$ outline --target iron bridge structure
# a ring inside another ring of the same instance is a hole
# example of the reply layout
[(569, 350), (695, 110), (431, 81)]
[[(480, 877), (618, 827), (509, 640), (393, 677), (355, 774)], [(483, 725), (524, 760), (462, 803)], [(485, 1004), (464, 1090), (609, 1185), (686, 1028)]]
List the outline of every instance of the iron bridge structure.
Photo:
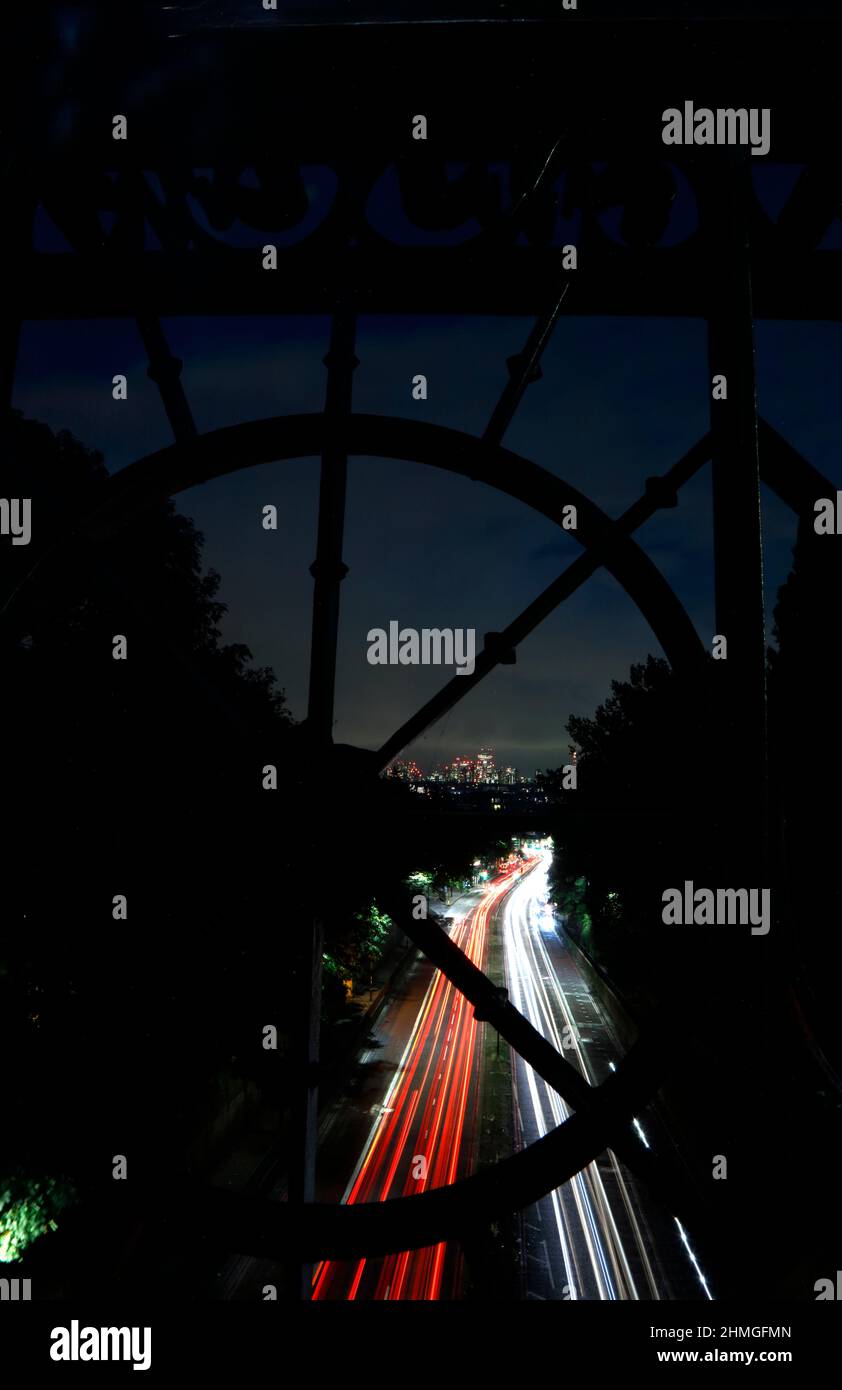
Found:
[[(72, 32), (57, 18), (40, 59), (8, 73), (5, 155), (3, 386), (10, 403), (20, 322), (41, 318), (134, 318), (174, 441), (114, 475), (59, 534), (37, 537), (3, 609), (7, 629), (25, 621), (26, 579), (46, 558), (114, 536), (149, 504), (236, 470), (308, 456), (321, 467), (308, 714), (297, 735), (310, 763), (375, 779), (397, 754), (503, 664), (515, 663), (519, 644), (602, 567), (635, 602), (681, 683), (690, 720), (702, 718), (729, 764), (732, 794), (719, 828), (725, 878), (737, 835), (753, 881), (770, 882), (777, 830), (768, 817), (761, 482), (793, 510), (809, 540), (815, 500), (836, 489), (757, 413), (753, 326), (758, 319), (842, 318), (842, 252), (822, 245), (840, 211), (840, 90), (834, 70), (836, 24), (805, 12), (802, 18), (683, 15), (632, 19), (622, 5), (574, 15), (546, 5), (444, 14), (431, 5), (406, 16), (306, 8), (285, 15), (232, 4), (77, 8)], [(332, 736), (348, 460), (358, 455), (409, 461), (485, 483), (561, 525), (563, 507), (576, 503), (581, 554), (514, 619), (487, 634), (472, 676), (454, 678), (375, 750), (335, 747)], [(458, 949), (439, 925), (393, 905), (402, 929), (576, 1113), (537, 1144), (450, 1187), (372, 1205), (330, 1206), (313, 1201), (322, 921), (312, 920), (299, 943), (303, 989), (289, 1200), (283, 1204), (214, 1190), (182, 1193), (182, 1209), (234, 1250), (294, 1260), (294, 1296), (308, 1297), (310, 1263), (432, 1246), (533, 1203), (611, 1147), (668, 1207), (698, 1231), (716, 1219), (673, 1167), (640, 1149), (630, 1124), (694, 1043), (694, 1011), (666, 1013), (645, 1032), (606, 1083), (592, 1089)], [(565, 315), (663, 315), (705, 320), (710, 373), (727, 377), (727, 400), (711, 400), (709, 431), (665, 472), (641, 479), (638, 500), (614, 517), (565, 480), (506, 447), (506, 433), (527, 391), (541, 391), (541, 357)], [(505, 363), (505, 383), (482, 434), (354, 411), (355, 323), (367, 313), (513, 315), (523, 318), (522, 348)], [(329, 314), (323, 412), (271, 416), (200, 434), (162, 323), (168, 316)], [(679, 507), (682, 487), (707, 468), (713, 492), (717, 632), (728, 637), (729, 660), (710, 663), (709, 642), (634, 535), (657, 510)], [(691, 96), (697, 105), (771, 108), (771, 159), (794, 166), (791, 192), (775, 218), (763, 209), (749, 149), (663, 146), (661, 112)], [(810, 74), (809, 108), (787, 76), (800, 65)], [(261, 268), (264, 244), (278, 246), (278, 271)], [(125, 114), (131, 138), (112, 139), (113, 114)], [(410, 138), (415, 114), (427, 116), (427, 140)], [(565, 270), (563, 247), (573, 244), (578, 264)]]

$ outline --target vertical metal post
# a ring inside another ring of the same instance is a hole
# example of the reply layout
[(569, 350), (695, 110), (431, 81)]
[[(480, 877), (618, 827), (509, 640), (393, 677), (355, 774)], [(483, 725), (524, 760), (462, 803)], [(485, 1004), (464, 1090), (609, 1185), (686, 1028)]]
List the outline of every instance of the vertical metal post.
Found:
[(767, 763), (764, 603), (759, 460), (748, 218), (750, 187), (747, 152), (725, 148), (707, 204), (715, 221), (708, 343), (710, 376), (725, 376), (727, 397), (711, 401), (716, 623), (717, 633), (727, 638), (727, 659), (716, 663), (715, 686), (719, 693), (719, 757), (730, 778), (726, 801), (730, 808), (723, 869), (735, 863), (756, 876), (765, 869)]
[(321, 465), (317, 556), (310, 570), (315, 579), (311, 644), (311, 660), (307, 725), (311, 740), (322, 748), (332, 743), (340, 593), (340, 585), (348, 571), (342, 559), (347, 472), (347, 455), (345, 451), (345, 426), (351, 409), (352, 377), (358, 361), (354, 353), (355, 321), (354, 316), (337, 313), (333, 320), (330, 347), (324, 361), (328, 369), (325, 416), (327, 435)]
[(162, 327), (157, 315), (145, 313), (137, 315), (136, 321), (149, 359), (147, 374), (157, 386), (175, 438), (180, 444), (196, 438), (197, 432), (190, 407), (180, 379), (183, 362), (171, 353)]
[(5, 427), (9, 418), (7, 412), (11, 409), (21, 326), (24, 313), (19, 276), (14, 268), (27, 261), (32, 248), (32, 228), (35, 210), (35, 200), (27, 176), (18, 172), (9, 154), (7, 141), (0, 151), (0, 167), (3, 171), (6, 191), (6, 206), (3, 229), (0, 235), (6, 279), (0, 329), (0, 410)]
[[(315, 1194), (315, 1168), (318, 1110), (318, 1077), (323, 939), (322, 918), (305, 916), (296, 931), (290, 1028), (291, 1038), (291, 1134), (288, 1189), (288, 1200), (293, 1210), (313, 1201)], [(288, 1295), (294, 1302), (311, 1298), (312, 1268), (304, 1259), (297, 1239), (289, 1258)]]
[[(346, 425), (351, 408), (352, 376), (358, 361), (354, 353), (355, 318), (337, 311), (333, 321), (330, 348), (324, 360), (328, 373), (325, 414), (327, 432), (321, 465), (317, 555), (311, 570), (315, 581), (314, 590), (309, 693), (306, 732), (317, 768), (332, 744), (340, 596), (340, 585), (348, 570), (342, 559), (347, 472)], [(289, 1201), (299, 1205), (314, 1200), (318, 1099), (318, 1074), (323, 938), (323, 917), (315, 916), (301, 924), (301, 940), (297, 943), (296, 996), (297, 1017), (294, 1022), (293, 1095)], [(292, 1297), (309, 1299), (313, 1272), (298, 1253), (293, 1272)]]
[(20, 313), (16, 306), (7, 304), (3, 314), (0, 332), (0, 379), (2, 379), (2, 401), (0, 405), (4, 418), (11, 407), (14, 385), (21, 322)]

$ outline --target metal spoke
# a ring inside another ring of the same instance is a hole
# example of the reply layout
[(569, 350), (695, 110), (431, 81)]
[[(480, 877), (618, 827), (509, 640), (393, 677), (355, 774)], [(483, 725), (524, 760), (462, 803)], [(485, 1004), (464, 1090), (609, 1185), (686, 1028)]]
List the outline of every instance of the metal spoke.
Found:
[(293, 1227), (310, 1259), (374, 1257), (394, 1251), (413, 1249), (456, 1238), (475, 1222), (489, 1222), (510, 1211), (525, 1208), (570, 1179), (608, 1146), (612, 1136), (646, 1105), (666, 1072), (665, 1055), (675, 1062), (676, 1044), (664, 1017), (634, 1044), (616, 1072), (595, 1090), (594, 1103), (518, 1153), (457, 1182), (416, 1195), (355, 1204), (311, 1203), (296, 1213), (289, 1202), (276, 1202), (210, 1188), (199, 1194), (185, 1185), (178, 1196), (179, 1210), (191, 1227), (206, 1231), (210, 1226), (228, 1247), (275, 1258), (289, 1247)]
[[(158, 315), (145, 310), (135, 313), (135, 320), (148, 357), (147, 375), (157, 386), (176, 441), (184, 445), (197, 437), (198, 433), (187, 398), (180, 380), (183, 362), (172, 354)], [(102, 237), (93, 224), (74, 224), (62, 223), (63, 233), (78, 254), (92, 255), (101, 245)]]
[[(512, 664), (516, 647), (564, 600), (572, 595), (601, 565), (601, 560), (589, 551), (579, 556), (530, 604), (502, 632), (486, 634), (484, 649), (477, 655), (474, 672), (466, 676), (455, 676), (391, 736), (378, 750), (377, 754), (381, 769), (386, 767), (398, 753), (452, 708), (499, 664)], [(706, 434), (664, 475), (647, 479), (647, 492), (622, 514), (615, 525), (629, 536), (660, 508), (677, 505), (677, 490), (697, 472), (710, 457), (710, 435)]]
[(727, 741), (719, 754), (728, 760), (732, 794), (723, 811), (725, 840), (749, 881), (765, 881), (767, 817), (765, 642), (759, 458), (748, 221), (750, 189), (748, 163), (742, 151), (724, 150), (722, 164), (715, 172), (720, 201), (712, 200), (716, 254), (710, 287), (712, 303), (708, 321), (709, 375), (726, 379), (727, 397), (710, 401), (711, 414), (716, 631), (727, 639), (727, 659), (714, 662), (720, 701), (721, 736)]
[(308, 733), (322, 746), (331, 744), (334, 712), (336, 661), (339, 617), (340, 585), (348, 570), (342, 559), (347, 473), (347, 422), (351, 413), (352, 376), (358, 361), (354, 353), (355, 317), (338, 312), (333, 319), (330, 349), (324, 361), (328, 369), (325, 417), (326, 433), (321, 465), (317, 554), (311, 569), (315, 582), (314, 587), (309, 694), (307, 722)]
[(818, 497), (834, 497), (837, 487), (807, 460), (762, 417), (759, 421), (760, 470), (762, 481), (768, 485), (780, 500), (802, 518), (814, 519), (813, 506)]
[(569, 280), (564, 282), (545, 314), (537, 320), (521, 353), (509, 358), (507, 362), (510, 377), (493, 411), (482, 437), (485, 443), (500, 444), (529, 384), (541, 378), (540, 359), (549, 341), (561, 310), (561, 306), (569, 288)]
[[(587, 1112), (596, 1104), (600, 1088), (592, 1086), (511, 1003), (506, 995), (465, 954), (434, 917), (416, 920), (406, 904), (396, 895), (390, 909), (409, 937), (474, 1007), (474, 1016), (481, 1021), (487, 1021), (512, 1048), (540, 1076), (577, 1112)], [(609, 1146), (671, 1211), (688, 1213), (692, 1207), (699, 1214), (697, 1199), (689, 1189), (684, 1177), (664, 1155), (658, 1157), (642, 1147), (630, 1127), (620, 1126), (610, 1137)]]
[(171, 353), (159, 318), (155, 314), (145, 313), (136, 316), (136, 322), (149, 358), (147, 374), (157, 386), (176, 441), (185, 444), (197, 436), (197, 430), (187, 398), (180, 379), (183, 362)]
[(777, 218), (777, 228), (799, 252), (812, 250), (821, 242), (837, 215), (842, 199), (842, 183), (838, 170), (811, 165), (803, 170)]
[[(359, 362), (354, 353), (356, 318), (338, 311), (333, 318), (329, 351), (324, 360), (328, 372), (325, 413), (326, 434), (322, 452), (316, 561), (311, 567), (314, 580), (309, 697), (305, 733), (321, 754), (332, 745), (341, 580), (348, 573), (342, 557), (347, 476), (347, 424), (351, 412), (353, 371)], [(291, 1098), (292, 1140), (289, 1163), (289, 1202), (294, 1209), (314, 1200), (318, 1110), (318, 1081), (324, 924), (322, 916), (314, 915), (303, 922), (294, 946), (295, 1003), (290, 1031), (294, 1078)], [(307, 1302), (312, 1293), (312, 1269), (298, 1240), (290, 1247), (288, 1297)]]

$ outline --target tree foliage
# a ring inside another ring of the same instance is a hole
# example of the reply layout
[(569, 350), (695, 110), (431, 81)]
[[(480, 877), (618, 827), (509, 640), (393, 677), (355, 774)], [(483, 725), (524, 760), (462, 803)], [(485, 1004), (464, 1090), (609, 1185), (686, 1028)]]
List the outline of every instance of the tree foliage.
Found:
[(0, 1263), (10, 1263), (20, 1260), (30, 1245), (40, 1237), (57, 1228), (57, 1219), (62, 1210), (76, 1200), (73, 1185), (64, 1179), (48, 1176), (34, 1176), (17, 1171), (0, 1178)]
[[(276, 885), (266, 879), (267, 840), (280, 875), (291, 837), (281, 810), (269, 826), (258, 773), (268, 753), (282, 768), (293, 724), (271, 669), (253, 667), (247, 646), (224, 641), (220, 575), (202, 568), (202, 533), (167, 500), (149, 505), (115, 537), (82, 543), (74, 539), (76, 519), (98, 506), (107, 475), (102, 457), (65, 431), (55, 433), (15, 412), (11, 417), (4, 473), (8, 493), (32, 499), (33, 545), (0, 551), (0, 587), (17, 591), (2, 630), (7, 728), (14, 730), (3, 769), (15, 810), (5, 838), (6, 861), (13, 866), (0, 942), (0, 1047), (16, 1063), (4, 1078), (4, 1122), (0, 1145), (0, 1174), (20, 1162), (28, 1173), (54, 1165), (83, 1178), (101, 1170), (91, 1159), (116, 1126), (136, 1155), (135, 1174), (149, 1165), (178, 1163), (213, 1099), (217, 1075), (234, 1057), (259, 1048), (254, 1018), (275, 1016), (285, 974), (283, 942), (266, 925), (278, 911)], [(112, 659), (112, 638), (127, 636), (128, 660)], [(115, 893), (128, 899), (127, 921), (112, 916)]]

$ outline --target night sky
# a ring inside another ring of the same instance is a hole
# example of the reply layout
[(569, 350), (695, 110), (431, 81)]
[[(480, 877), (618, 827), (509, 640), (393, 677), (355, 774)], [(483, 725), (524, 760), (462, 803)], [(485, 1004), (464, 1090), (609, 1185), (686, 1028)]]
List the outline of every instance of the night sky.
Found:
[[(374, 748), (453, 673), (441, 668), (371, 667), (366, 660), (366, 632), (373, 627), (475, 627), (478, 635), (504, 627), (580, 551), (576, 542), (528, 508), (479, 483), (403, 461), (355, 458), (350, 461), (338, 678), (335, 740)], [(530, 387), (504, 440), (506, 446), (568, 480), (615, 517), (638, 497), (647, 475), (664, 472), (708, 427), (709, 392), (704, 323), (687, 319), (565, 318), (563, 312), (542, 362), (544, 379)], [(517, 666), (500, 668), (408, 751), (425, 769), (486, 744), (527, 773), (566, 761), (568, 716), (590, 713), (634, 662), (661, 648), (614, 579), (600, 572), (519, 648)], [(176, 499), (205, 535), (204, 561), (222, 574), (220, 597), (229, 605), (224, 637), (249, 644), (257, 664), (271, 664), (297, 718), (305, 715), (318, 490), (318, 459), (257, 467), (192, 489)], [(13, 403), (17, 408), (101, 451), (111, 472), (173, 441), (133, 321), (27, 322), (23, 327)], [(523, 318), (376, 316), (358, 321), (354, 405), (359, 411), (410, 417), (481, 434), (506, 379), (505, 359), (521, 349), (533, 321)], [(276, 414), (320, 411), (324, 404), (327, 317), (165, 319), (170, 347), (185, 363), (182, 379), (200, 431)], [(821, 471), (842, 488), (837, 442), (842, 421), (842, 324), (759, 322), (756, 332), (759, 412)], [(714, 632), (710, 471), (707, 467), (681, 492), (679, 510), (659, 513), (635, 535), (675, 588), (706, 643)], [(788, 573), (796, 519), (764, 488), (768, 635), (776, 589)], [(800, 170), (764, 162), (753, 174), (761, 201), (773, 216)], [(120, 371), (129, 377), (129, 401), (112, 401), (111, 377)], [(260, 510), (270, 501), (279, 507), (279, 531), (263, 531)], [(428, 376), (429, 399), (412, 401), (410, 381), (417, 372)], [(41, 217), (39, 250), (61, 250)], [(838, 247), (842, 230), (838, 220), (823, 247)]]
[[(788, 589), (764, 732), (756, 652), (722, 684), (689, 666), (693, 690), (659, 688), (619, 710), (628, 736), (586, 739), (581, 784), (505, 798), (408, 796), (400, 785), (369, 786), (367, 759), (324, 755), (322, 727), (288, 738), (265, 684), (216, 651), (207, 602), (223, 603), (222, 638), (272, 670), (296, 722), (307, 718), (321, 460), (315, 456), (242, 468), (219, 450), (233, 471), (173, 497), (195, 526), (212, 595), (196, 580), (195, 551), (160, 503), (136, 521), (126, 488), (131, 547), (94, 525), (90, 613), (50, 561), (32, 587), (33, 640), (12, 621), (10, 781), (17, 795), (5, 931), (0, 933), (0, 1049), (9, 1069), (0, 1154), (0, 1232), (36, 1248), (0, 1246), (0, 1257), (35, 1286), (33, 1302), (110, 1300), (131, 1325), (151, 1293), (157, 1340), (172, 1305), (188, 1363), (225, 1340), (221, 1317), (200, 1330), (189, 1309), (277, 1297), (282, 1336), (294, 1301), (559, 1301), (641, 1301), (648, 1363), (671, 1300), (747, 1308), (730, 1329), (779, 1346), (799, 1305), (836, 1279), (842, 1227), (830, 1180), (842, 1151), (838, 828), (827, 814), (827, 785), (836, 785), (834, 550), (762, 486), (767, 643), (800, 526), (799, 579)], [(720, 465), (740, 444), (743, 353), (720, 335), (746, 329), (745, 264), (756, 273), (757, 306), (811, 317), (754, 323), (758, 413), (842, 495), (842, 315), (837, 287), (842, 211), (835, 175), (842, 103), (833, 65), (842, 26), (807, 21), (824, 0), (583, 0), (567, 34), (560, 0), (291, 0), (269, 14), (258, 0), (61, 0), (16, 12), (9, 34), (3, 149), (10, 199), (7, 351), (22, 314), (96, 314), (22, 321), (10, 404), (26, 418), (75, 437), (115, 475), (175, 443), (142, 337), (184, 362), (180, 381), (200, 435), (265, 420), (325, 412), (333, 312), (356, 317), (351, 410), (483, 437), (532, 331), (573, 276), (534, 380), (498, 443), (618, 519), (710, 432), (712, 374), (729, 373)], [(477, 654), (583, 553), (576, 536), (494, 487), (428, 464), (352, 455), (348, 469), (333, 741), (374, 751), (453, 678), (454, 667), (369, 664), (370, 629), (474, 629)], [(570, 762), (569, 720), (593, 715), (636, 665), (666, 654), (622, 585), (600, 568), (475, 689), (400, 755), (429, 772), (486, 748), (527, 776)], [(708, 652), (717, 628), (711, 468), (708, 464), (632, 536), (677, 595)], [(770, 112), (770, 155), (665, 146), (661, 111), (689, 103)], [(719, 575), (740, 584), (741, 489), (721, 489)], [(125, 630), (137, 666), (111, 662), (107, 583), (145, 621)], [(39, 434), (11, 423), (12, 446), (33, 463), (32, 559), (41, 553)], [(279, 797), (266, 798), (258, 754), (279, 764)], [(664, 912), (665, 884), (691, 900), (682, 923)], [(693, 918), (693, 890), (717, 898), (717, 922)], [(710, 361), (707, 320), (664, 313), (709, 312), (725, 362)], [(340, 1201), (357, 1208), (357, 1233), (332, 1226)], [(585, 1370), (601, 1331), (581, 1320)], [(613, 1341), (627, 1360), (635, 1332), (627, 1318)], [(9, 552), (11, 583), (29, 570), (26, 553)], [(766, 918), (735, 921), (743, 894)], [(260, 269), (266, 243), (278, 246), (277, 270)], [(793, 1359), (818, 1345), (812, 1319)], [(747, 220), (737, 171), (753, 181)], [(756, 1318), (763, 1297), (786, 1313)], [(158, 614), (161, 650), (145, 639)]]

